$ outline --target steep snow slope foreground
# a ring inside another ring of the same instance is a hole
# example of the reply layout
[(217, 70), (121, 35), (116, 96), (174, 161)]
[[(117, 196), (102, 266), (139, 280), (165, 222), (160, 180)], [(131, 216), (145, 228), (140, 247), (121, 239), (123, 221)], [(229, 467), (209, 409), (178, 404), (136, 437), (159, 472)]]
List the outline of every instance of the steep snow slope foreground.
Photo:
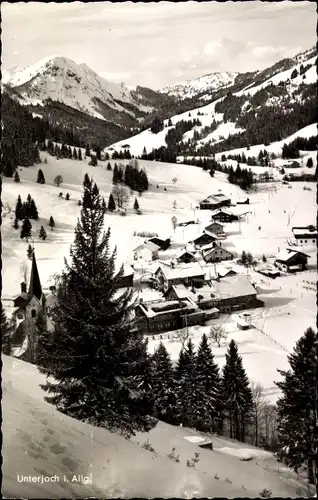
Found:
[(75, 109), (86, 112), (92, 116), (103, 119), (107, 118), (105, 107), (134, 116), (136, 115), (130, 106), (136, 107), (136, 111), (149, 110), (144, 106), (138, 105), (131, 96), (131, 92), (123, 83), (119, 85), (105, 80), (98, 75), (85, 64), (77, 64), (68, 58), (57, 56), (53, 56), (42, 59), (37, 63), (26, 68), (4, 71), (2, 79), (4, 83), (14, 88), (23, 98), (22, 104), (40, 105), (48, 99), (61, 102)]
[[(5, 498), (83, 498), (91, 496), (109, 498), (196, 497), (254, 497), (265, 488), (270, 489), (276, 497), (297, 497), (297, 491), (303, 492), (302, 485), (293, 473), (285, 469), (278, 475), (276, 470), (279, 466), (269, 453), (243, 446), (242, 455), (249, 454), (250, 461), (239, 461), (238, 444), (216, 439), (216, 451), (202, 450), (184, 438), (197, 435), (187, 429), (177, 428), (161, 423), (149, 433), (139, 434), (130, 441), (108, 431), (79, 422), (56, 411), (54, 407), (43, 401), (43, 393), (37, 384), (44, 383), (44, 378), (33, 365), (3, 355), (3, 451), (3, 474), (2, 493)], [(200, 460), (195, 469), (186, 467), (186, 460), (190, 460), (197, 450), (200, 454)], [(167, 457), (172, 446), (180, 456), (180, 462), (176, 463)], [(148, 439), (155, 449), (155, 453), (146, 450), (140, 446)]]
[(210, 74), (190, 80), (188, 80), (183, 83), (178, 84), (171, 86), (167, 86), (159, 92), (178, 97), (182, 99), (195, 97), (197, 95), (202, 93), (207, 92), (215, 91), (228, 86), (233, 85), (235, 79), (239, 73), (235, 72), (215, 72)]

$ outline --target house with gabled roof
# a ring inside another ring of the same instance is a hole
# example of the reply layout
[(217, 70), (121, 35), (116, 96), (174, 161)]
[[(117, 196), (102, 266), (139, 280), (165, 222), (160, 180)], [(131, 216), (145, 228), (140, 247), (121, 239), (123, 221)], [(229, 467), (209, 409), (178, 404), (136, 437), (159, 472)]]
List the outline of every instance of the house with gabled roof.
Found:
[(199, 263), (197, 262), (186, 264), (177, 264), (173, 262), (169, 264), (167, 263), (161, 262), (158, 267), (154, 274), (157, 279), (159, 283), (159, 287), (162, 291), (166, 291), (171, 285), (178, 284), (182, 283), (191, 286), (197, 284), (203, 284), (205, 277), (205, 272)]
[(298, 226), (292, 227), (292, 232), (298, 246), (306, 246), (313, 245), (317, 244), (317, 227), (313, 226), (314, 225), (310, 225), (308, 226)]
[(231, 201), (230, 197), (225, 195), (222, 193), (218, 193), (211, 195), (206, 198), (199, 203), (199, 206), (201, 210), (205, 210), (207, 209), (212, 210), (225, 206), (229, 206), (231, 205)]
[(231, 260), (234, 258), (234, 255), (229, 251), (220, 245), (216, 244), (212, 247), (212, 248), (204, 250), (203, 253), (203, 259), (207, 262), (218, 262), (222, 261)]
[(178, 263), (187, 263), (196, 262), (197, 260), (194, 254), (186, 249), (187, 248), (183, 248), (176, 256), (176, 259)]
[(230, 223), (234, 221), (238, 221), (239, 220), (239, 216), (235, 214), (230, 210), (226, 208), (220, 208), (222, 209), (215, 210), (211, 215), (211, 219), (214, 221), (225, 222)]
[(205, 227), (204, 231), (208, 233), (212, 233), (212, 234), (217, 236), (224, 235), (224, 225), (217, 221), (211, 221), (208, 226)]
[(158, 252), (160, 248), (160, 246), (150, 241), (145, 241), (139, 245), (133, 250), (134, 256), (134, 260), (139, 260), (150, 261), (158, 259)]
[(277, 268), (287, 272), (294, 272), (301, 271), (306, 269), (308, 264), (308, 259), (310, 256), (298, 250), (288, 248), (281, 251), (277, 254), (275, 259), (274, 264)]
[(203, 246), (211, 244), (217, 240), (218, 238), (217, 236), (212, 234), (213, 233), (206, 232), (204, 232), (198, 236), (193, 240), (193, 244), (197, 247), (199, 248)]

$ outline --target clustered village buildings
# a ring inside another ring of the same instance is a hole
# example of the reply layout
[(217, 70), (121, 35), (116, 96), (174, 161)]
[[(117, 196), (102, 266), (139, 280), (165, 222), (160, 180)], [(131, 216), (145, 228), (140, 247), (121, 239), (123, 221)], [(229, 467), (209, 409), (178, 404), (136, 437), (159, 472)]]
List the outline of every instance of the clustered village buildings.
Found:
[[(234, 260), (235, 255), (223, 246), (226, 236), (224, 225), (243, 216), (232, 213), (229, 207), (229, 198), (223, 195), (213, 195), (202, 202), (203, 208), (211, 210), (211, 220), (201, 233), (176, 252), (170, 260), (160, 260), (160, 252), (165, 252), (170, 246), (170, 239), (163, 239), (156, 237), (146, 239), (133, 250), (132, 265), (124, 264), (124, 273), (118, 285), (119, 289), (135, 286), (136, 269), (141, 261), (150, 279), (146, 282), (149, 289), (156, 290), (158, 299), (146, 301), (141, 298), (136, 302), (133, 326), (147, 334), (152, 334), (179, 329), (187, 326), (201, 324), (222, 314), (240, 310), (265, 306), (263, 302), (257, 298), (257, 291), (247, 276), (238, 273), (231, 267), (226, 266), (221, 262)], [(37, 313), (42, 310), (49, 329), (53, 329), (51, 318), (51, 310), (57, 302), (53, 286), (47, 296), (43, 293), (34, 252), (33, 252), (31, 276), (28, 291), (26, 283), (21, 283), (21, 291), (12, 303), (14, 307), (12, 317), (15, 326), (12, 340), (14, 357), (27, 358), (30, 341)], [(294, 272), (306, 269), (309, 256), (296, 246), (308, 242), (313, 244), (317, 242), (317, 229), (312, 226), (292, 228), (295, 239), (294, 247), (280, 250), (272, 266), (266, 264), (258, 271), (275, 279), (282, 272)], [(207, 265), (212, 263), (215, 273), (209, 273)], [(179, 225), (184, 226), (194, 223), (190, 221)], [(221, 204), (216, 209), (215, 204)]]

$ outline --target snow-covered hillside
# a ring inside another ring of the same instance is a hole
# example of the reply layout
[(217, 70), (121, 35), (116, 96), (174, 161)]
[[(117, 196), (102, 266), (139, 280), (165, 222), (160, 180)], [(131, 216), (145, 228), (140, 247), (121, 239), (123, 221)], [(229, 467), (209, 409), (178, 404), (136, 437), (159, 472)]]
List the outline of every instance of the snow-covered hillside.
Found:
[[(256, 73), (254, 80), (241, 90), (232, 93), (231, 78), (233, 82), (237, 73), (224, 73), (229, 77), (223, 81), (219, 73), (219, 79), (214, 80), (227, 87), (234, 97), (243, 97), (240, 114), (244, 114), (252, 109), (257, 113), (259, 108), (263, 106), (271, 106), (276, 108), (283, 107), (287, 104), (295, 102), (301, 103), (303, 99), (302, 92), (317, 80), (315, 57), (311, 49), (288, 61), (289, 69), (285, 69), (284, 61), (277, 63), (278, 68)], [(156, 134), (151, 132), (150, 128), (130, 138), (113, 144), (104, 150), (109, 152), (122, 150), (123, 146), (128, 144), (131, 155), (141, 155), (145, 147), (148, 154), (155, 148), (166, 146), (165, 137), (168, 131), (182, 120), (187, 121), (197, 118), (201, 121), (201, 126), (195, 126), (183, 135), (182, 141), (186, 142), (193, 139), (195, 131), (202, 134), (194, 143), (196, 148), (208, 143), (215, 144), (226, 139), (231, 135), (242, 133), (245, 129), (228, 120), (224, 120), (224, 114), (215, 112), (216, 104), (224, 100), (224, 96), (209, 104), (191, 109), (186, 112), (172, 116), (169, 120), (164, 120), (164, 129)], [(188, 92), (190, 97), (196, 94), (197, 90), (209, 84), (209, 77), (213, 83), (213, 74), (180, 86), (173, 87), (173, 92), (182, 96), (184, 92)], [(268, 97), (260, 96), (262, 106), (252, 101), (252, 97), (264, 90), (268, 90)], [(218, 123), (217, 129), (202, 135), (203, 128), (211, 126), (213, 121)], [(291, 141), (297, 137), (304, 137), (301, 131), (293, 134)], [(312, 131), (312, 135), (316, 135), (311, 124), (307, 129)]]
[[(217, 437), (213, 438), (214, 451), (199, 448), (196, 443), (200, 435), (192, 430), (160, 423), (149, 433), (141, 433), (129, 440), (102, 429), (79, 422), (56, 411), (54, 407), (43, 400), (44, 393), (38, 386), (46, 381), (35, 366), (3, 355), (2, 385), (3, 389), (2, 411), (3, 415), (3, 444), (2, 491), (4, 498), (84, 498), (89, 497), (106, 498), (170, 498), (217, 497), (232, 498), (239, 497), (256, 498), (263, 489), (271, 490), (274, 497), (298, 497), (306, 494), (306, 486), (297, 475), (277, 462), (270, 453), (245, 444)], [(197, 451), (201, 457), (195, 468), (186, 467), (186, 462), (192, 458)], [(180, 459), (178, 463), (166, 457), (173, 446)], [(154, 453), (141, 446), (148, 441), (154, 447)]]
[(105, 80), (98, 75), (85, 64), (77, 64), (68, 58), (56, 56), (52, 56), (41, 60), (35, 64), (26, 68), (4, 71), (2, 77), (3, 83), (12, 86), (23, 98), (22, 104), (40, 105), (48, 99), (61, 102), (71, 107), (101, 119), (105, 119), (106, 114), (103, 105), (119, 112), (124, 112), (134, 117), (134, 113), (131, 109), (125, 108), (125, 104), (133, 105), (140, 110), (150, 111), (144, 107), (137, 104), (131, 95), (131, 91), (123, 84), (118, 84)]
[(168, 86), (160, 90), (160, 92), (173, 96), (179, 97), (182, 99), (195, 97), (199, 94), (204, 96), (205, 93), (218, 90), (222, 88), (227, 87), (233, 84), (238, 74), (237, 72), (216, 72), (194, 79), (185, 81), (184, 83), (177, 84), (172, 86)]

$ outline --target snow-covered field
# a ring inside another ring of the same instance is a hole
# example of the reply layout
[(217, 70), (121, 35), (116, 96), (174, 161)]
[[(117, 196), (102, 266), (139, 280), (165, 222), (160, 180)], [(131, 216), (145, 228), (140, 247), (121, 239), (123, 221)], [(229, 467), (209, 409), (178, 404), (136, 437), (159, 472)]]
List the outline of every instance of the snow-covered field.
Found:
[[(208, 195), (221, 190), (235, 201), (239, 197), (244, 195), (240, 188), (227, 182), (225, 174), (217, 172), (214, 178), (199, 168), (186, 165), (139, 161), (147, 170), (151, 188), (138, 199), (143, 215), (136, 215), (132, 209), (135, 193), (131, 196), (126, 217), (115, 214), (106, 214), (105, 227), (111, 226), (111, 242), (118, 247), (118, 264), (124, 261), (132, 263), (134, 249), (141, 240), (133, 235), (139, 231), (152, 231), (164, 238), (172, 237), (172, 250), (176, 252), (199, 233), (209, 221), (209, 211), (194, 210), (198, 202)], [(233, 337), (237, 342), (250, 379), (263, 383), (268, 396), (274, 401), (278, 394), (273, 382), (278, 379), (277, 368), (287, 368), (287, 355), (307, 327), (315, 326), (316, 304), (315, 290), (305, 290), (303, 280), (316, 282), (316, 249), (307, 247), (306, 252), (310, 254), (308, 271), (292, 276), (284, 276), (271, 281), (256, 273), (250, 272), (255, 281), (264, 289), (272, 288), (272, 292), (258, 296), (265, 302), (266, 308), (252, 311), (254, 328), (244, 332), (237, 330), (235, 317), (221, 316), (220, 320), (229, 332), (228, 340)], [(77, 203), (81, 196), (82, 183), (85, 172), (94, 177), (102, 193), (107, 199), (112, 187), (112, 172), (106, 170), (106, 162), (101, 162), (99, 167), (89, 167), (86, 161), (61, 160), (48, 156), (48, 163), (41, 165), (47, 183), (41, 186), (35, 182), (38, 167), (23, 168), (19, 170), (21, 181), (18, 185), (11, 179), (3, 178), (2, 202), (5, 210), (7, 202), (14, 209), (18, 194), (25, 200), (28, 193), (34, 198), (40, 214), (39, 222), (32, 221), (35, 248), (39, 271), (44, 288), (48, 288), (51, 274), (62, 272), (63, 258), (69, 256), (69, 249), (74, 237), (74, 229), (80, 208)], [(278, 250), (288, 246), (288, 238), (292, 238), (291, 226), (315, 224), (316, 203), (314, 190), (305, 192), (303, 183), (293, 183), (292, 188), (277, 183), (277, 190), (266, 190), (266, 184), (258, 192), (249, 194), (250, 204), (232, 208), (241, 212), (249, 212), (240, 223), (226, 224), (227, 237), (223, 245), (239, 256), (243, 249), (252, 253), (254, 257), (261, 257), (264, 253), (270, 261)], [(27, 244), (20, 239), (20, 230), (14, 231), (12, 227), (13, 219), (3, 215), (2, 233), (3, 285), (2, 291), (4, 307), (9, 305), (8, 299), (13, 297), (19, 292), (22, 279), (20, 265), (26, 258)], [(200, 223), (173, 231), (171, 219), (175, 214), (179, 222), (198, 219)], [(180, 343), (167, 338), (165, 342), (174, 360), (178, 355)], [(192, 327), (190, 331), (197, 345), (203, 332), (209, 332), (209, 324), (204, 327)], [(213, 348), (217, 360), (222, 367), (226, 350), (226, 345)], [(49, 236), (44, 243), (38, 239), (37, 232), (43, 223)], [(53, 185), (53, 178), (60, 173), (65, 181), (59, 189)], [(70, 202), (58, 197), (59, 191), (70, 193)], [(51, 214), (57, 223), (53, 231), (47, 226)], [(159, 341), (150, 339), (149, 349), (153, 352)], [(163, 257), (168, 260), (174, 256), (170, 249)], [(175, 176), (178, 182), (171, 182)], [(176, 200), (176, 209), (172, 207)], [(144, 299), (148, 292), (143, 292)]]
[[(60, 413), (42, 399), (44, 395), (38, 384), (45, 382), (45, 377), (38, 373), (36, 366), (3, 355), (2, 387), (3, 391), (3, 468), (2, 494), (6, 498), (84, 498), (89, 497), (106, 498), (149, 498), (160, 497), (165, 498), (222, 497), (226, 498), (241, 497), (256, 498), (263, 489), (271, 490), (273, 497), (303, 497), (306, 493), (306, 485), (294, 473), (277, 462), (270, 453), (225, 438), (213, 437), (213, 451), (201, 449), (187, 438), (199, 435), (195, 431), (162, 423), (148, 433), (139, 434), (128, 440), (102, 429), (79, 422)], [(186, 466), (186, 462), (194, 457), (195, 452), (199, 453), (199, 461), (194, 469)], [(176, 462), (166, 457), (174, 447), (180, 461)], [(154, 448), (154, 452), (146, 450), (142, 445), (147, 442)]]

